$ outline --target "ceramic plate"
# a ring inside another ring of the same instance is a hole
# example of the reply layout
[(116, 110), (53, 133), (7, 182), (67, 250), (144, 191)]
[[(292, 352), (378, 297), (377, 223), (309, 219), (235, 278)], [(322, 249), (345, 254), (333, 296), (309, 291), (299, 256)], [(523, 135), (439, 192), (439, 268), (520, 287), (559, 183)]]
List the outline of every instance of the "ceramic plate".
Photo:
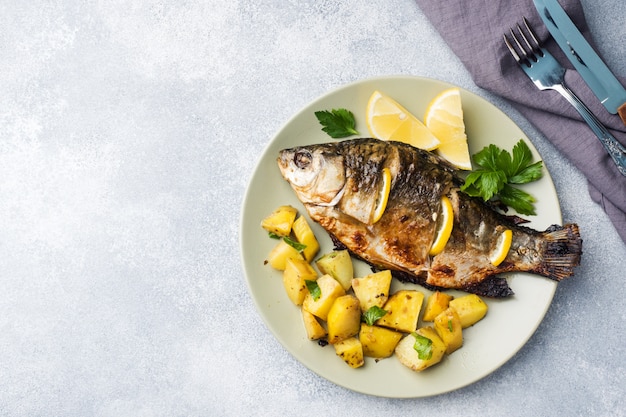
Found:
[[(350, 84), (324, 95), (307, 106), (290, 119), (267, 146), (254, 171), (243, 202), (240, 228), (241, 250), (248, 287), (258, 310), (267, 326), (284, 347), (298, 360), (312, 371), (336, 384), (361, 393), (385, 397), (410, 398), (431, 396), (455, 390), (477, 381), (491, 373), (508, 361), (528, 340), (541, 322), (552, 300), (557, 283), (544, 278), (523, 273), (512, 273), (505, 276), (516, 295), (504, 300), (486, 300), (489, 307), (488, 316), (472, 327), (464, 330), (464, 345), (437, 365), (420, 373), (412, 372), (393, 357), (377, 361), (368, 357), (364, 366), (358, 369), (351, 369), (336, 355), (331, 345), (323, 347), (307, 339), (298, 307), (292, 304), (285, 293), (280, 272), (265, 264), (269, 252), (276, 243), (260, 226), (262, 219), (280, 205), (290, 204), (306, 216), (305, 210), (279, 172), (276, 159), (279, 150), (299, 145), (335, 141), (322, 131), (313, 112), (346, 107), (354, 113), (361, 136), (368, 136), (365, 120), (366, 102), (375, 89), (393, 97), (421, 119), (429, 102), (436, 94), (452, 85), (431, 79), (403, 76), (370, 79)], [(519, 139), (524, 138), (534, 153), (536, 160), (541, 158), (524, 133), (503, 113), (493, 105), (471, 92), (461, 89), (466, 127), (471, 154), (492, 143), (510, 151)], [(562, 221), (557, 195), (549, 174), (546, 170), (542, 179), (527, 186), (526, 190), (537, 198), (537, 216), (532, 216), (530, 226), (542, 230), (551, 225)], [(334, 249), (327, 234), (307, 217), (321, 245), (320, 255)], [(403, 284), (393, 281), (391, 292), (403, 288), (418, 289), (427, 296), (431, 293), (420, 286)], [(369, 266), (355, 261), (355, 277), (364, 276), (370, 272)]]

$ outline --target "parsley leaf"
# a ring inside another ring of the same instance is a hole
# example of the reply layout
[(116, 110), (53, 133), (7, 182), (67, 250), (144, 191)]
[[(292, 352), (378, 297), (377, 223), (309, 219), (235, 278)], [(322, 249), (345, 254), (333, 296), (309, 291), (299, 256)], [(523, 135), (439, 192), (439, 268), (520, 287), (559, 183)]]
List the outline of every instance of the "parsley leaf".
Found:
[(294, 240), (287, 236), (284, 236), (283, 239), (287, 244), (291, 246), (299, 252), (302, 253), (307, 246)]
[(429, 360), (432, 356), (433, 352), (432, 351), (432, 340), (416, 333), (412, 333), (415, 338), (414, 349), (418, 354), (418, 358), (421, 360)]
[(386, 314), (387, 314), (387, 311), (383, 309), (378, 306), (371, 306), (363, 315), (363, 321), (369, 325), (373, 325), (375, 321), (376, 321), (381, 318)]
[(497, 146), (492, 144), (473, 155), (473, 160), (478, 168), (469, 173), (461, 190), (471, 196), (480, 197), (485, 201), (498, 199), (504, 204), (514, 209), (519, 213), (525, 215), (536, 215), (534, 206), (535, 198), (529, 194), (511, 185), (512, 184), (525, 184), (540, 179), (542, 175), (542, 161), (532, 163), (533, 155), (525, 141), (521, 140), (513, 147), (512, 153), (501, 149)]
[(354, 135), (358, 135), (359, 133), (355, 128), (355, 120), (354, 115), (350, 111), (343, 108), (339, 108), (331, 111), (323, 110), (325, 111), (316, 111), (315, 115), (320, 123), (324, 127), (321, 129), (333, 138), (342, 138)]
[(529, 165), (532, 160), (532, 154), (529, 148), (525, 142), (521, 140), (512, 148), (513, 159), (510, 168), (510, 169), (507, 173), (509, 177), (513, 177), (523, 170), (527, 166)]
[(308, 290), (313, 298), (314, 301), (316, 301), (321, 297), (322, 293), (321, 294), (321, 289), (318, 284), (317, 281), (313, 280), (305, 280), (305, 284)]
[(506, 174), (500, 170), (492, 171), (480, 169), (470, 173), (467, 178), (465, 184), (460, 190), (467, 192), (470, 196), (481, 197), (486, 201), (490, 199), (500, 191), (507, 182)]
[(514, 184), (523, 184), (534, 181), (542, 177), (542, 162), (540, 161), (533, 164), (529, 165), (525, 168), (519, 171), (514, 175), (509, 178), (508, 182)]
[(506, 184), (499, 194), (500, 201), (508, 206), (513, 208), (519, 213), (525, 215), (534, 215), (536, 214), (533, 203), (536, 201), (534, 197), (524, 191)]
[(473, 156), (473, 159), (476, 164), (489, 170), (496, 170), (498, 166), (498, 157), (502, 151), (495, 145), (491, 144), (480, 151)]

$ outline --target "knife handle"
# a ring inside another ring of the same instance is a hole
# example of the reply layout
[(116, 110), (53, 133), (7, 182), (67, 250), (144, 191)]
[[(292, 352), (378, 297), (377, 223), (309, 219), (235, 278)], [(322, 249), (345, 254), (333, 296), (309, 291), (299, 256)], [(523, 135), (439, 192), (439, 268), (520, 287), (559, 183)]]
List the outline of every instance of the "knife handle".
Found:
[(618, 113), (623, 123), (626, 125), (626, 103), (623, 103), (618, 109)]
[(588, 108), (565, 84), (557, 84), (551, 88), (557, 91), (563, 96), (572, 104), (599, 139), (606, 151), (611, 157), (622, 175), (626, 176), (626, 149), (606, 128)]

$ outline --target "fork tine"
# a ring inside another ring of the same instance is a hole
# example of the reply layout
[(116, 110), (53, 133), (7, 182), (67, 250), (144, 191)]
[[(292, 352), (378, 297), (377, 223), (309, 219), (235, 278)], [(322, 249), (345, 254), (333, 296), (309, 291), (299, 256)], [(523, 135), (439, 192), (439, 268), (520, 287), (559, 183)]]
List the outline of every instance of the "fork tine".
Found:
[[(512, 27), (510, 30), (510, 35), (514, 43), (509, 42), (507, 35), (504, 36), (505, 42), (509, 50), (516, 60), (518, 64), (523, 65), (530, 67), (531, 65), (531, 59), (536, 62), (536, 60), (532, 52), (532, 49), (528, 50), (521, 44), (518, 38), (518, 35), (514, 31)], [(519, 25), (518, 26), (518, 30), (521, 32)]]
[(522, 46), (517, 38), (515, 39), (517, 43), (520, 48), (525, 51), (526, 57), (531, 59), (536, 62), (537, 60), (535, 56), (534, 55), (534, 48), (530, 43), (527, 38), (519, 24), (517, 26), (517, 30), (522, 39), (527, 47), (527, 48), (522, 47)]
[[(517, 46), (522, 52), (525, 55), (527, 55), (526, 51), (523, 46), (520, 42), (513, 29), (512, 27), (510, 30), (511, 35)], [(521, 34), (521, 29), (519, 25), (517, 25), (518, 30)]]
[(524, 26), (526, 26), (526, 30), (533, 43), (531, 44), (526, 35), (520, 26), (521, 25), (517, 25), (517, 29), (529, 50), (531, 52), (526, 55), (533, 59), (533, 61), (537, 62), (537, 54), (539, 57), (543, 57), (543, 52), (539, 43), (537, 36), (528, 23), (528, 21), (524, 16)]
[(524, 17), (523, 16), (523, 21), (526, 28), (534, 44), (534, 47), (530, 45), (530, 44), (525, 36), (524, 38), (526, 42), (533, 51), (537, 52), (542, 56), (543, 56), (543, 52), (542, 52), (540, 43), (539, 42), (535, 33), (529, 24), (528, 20)]
[(526, 29), (526, 32), (518, 23), (516, 26), (517, 32), (512, 28), (510, 28), (510, 36), (515, 44), (510, 42), (506, 34), (504, 36), (504, 40), (507, 47), (518, 63), (531, 67), (533, 62), (537, 62), (539, 58), (544, 56), (544, 52), (542, 50), (536, 35), (530, 26), (527, 19), (523, 16), (523, 24)]
[(522, 60), (520, 56), (517, 52), (513, 46), (509, 41), (509, 40), (506, 35), (506, 34), (503, 35), (504, 41), (505, 43), (510, 52), (513, 56), (519, 65), (520, 63), (521, 65)]

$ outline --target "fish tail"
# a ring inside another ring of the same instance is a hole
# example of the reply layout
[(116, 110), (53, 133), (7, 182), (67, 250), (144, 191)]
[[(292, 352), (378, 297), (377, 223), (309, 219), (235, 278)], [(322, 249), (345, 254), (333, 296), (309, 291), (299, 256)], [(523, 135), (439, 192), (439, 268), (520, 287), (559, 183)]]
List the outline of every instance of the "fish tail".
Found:
[(579, 229), (576, 224), (567, 224), (563, 226), (554, 225), (547, 229), (543, 234), (545, 244), (542, 257), (541, 274), (556, 281), (560, 281), (564, 278), (571, 276), (574, 272), (574, 268), (579, 265), (582, 253), (582, 240), (580, 236)]

